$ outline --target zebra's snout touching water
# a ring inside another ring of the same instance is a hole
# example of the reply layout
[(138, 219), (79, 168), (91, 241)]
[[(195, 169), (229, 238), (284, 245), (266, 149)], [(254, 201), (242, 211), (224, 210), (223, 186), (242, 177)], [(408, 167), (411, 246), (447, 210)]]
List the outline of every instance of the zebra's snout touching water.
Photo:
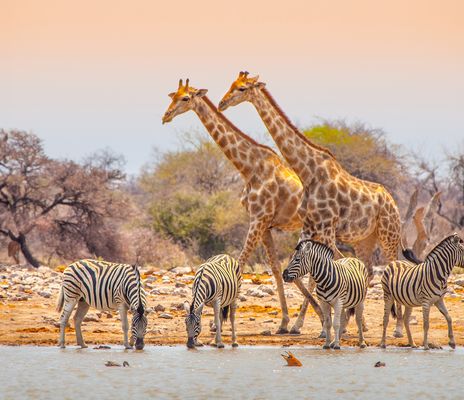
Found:
[(235, 322), (236, 303), (241, 285), (242, 278), (238, 262), (228, 255), (223, 254), (212, 257), (199, 267), (195, 275), (192, 291), (193, 295), (191, 306), (188, 302), (184, 303), (184, 307), (187, 314), (185, 319), (187, 335), (187, 347), (192, 348), (203, 345), (198, 340), (201, 330), (201, 315), (205, 304), (214, 308), (214, 314), (216, 329), (215, 345), (219, 348), (224, 348), (221, 335), (222, 325), (230, 313), (230, 319), (232, 331), (232, 347), (238, 346), (236, 341)]
[[(324, 330), (326, 334), (326, 342), (324, 348), (340, 349), (339, 339), (348, 322), (345, 316), (346, 311), (352, 312), (354, 310), (358, 327), (359, 343), (360, 348), (366, 347), (363, 335), (362, 318), (368, 283), (368, 272), (364, 265), (358, 258), (344, 258), (335, 260), (331, 249), (323, 244), (310, 240), (301, 240), (298, 244), (291, 260), (282, 275), (285, 282), (291, 282), (309, 273), (316, 283), (316, 292), (319, 299), (324, 316)], [(335, 308), (333, 325), (335, 333), (335, 338), (333, 342), (330, 341), (332, 324), (331, 307)]]
[[(144, 339), (147, 328), (147, 316), (148, 312), (145, 292), (143, 288), (138, 268), (134, 265), (119, 264), (96, 260), (84, 259), (71, 264), (66, 268), (63, 274), (63, 280), (57, 306), (57, 310), (62, 312), (60, 320), (60, 333), (59, 346), (65, 348), (65, 328), (72, 312), (77, 304), (77, 308), (74, 319), (77, 342), (82, 348), (87, 347), (82, 336), (81, 325), (84, 318), (90, 307), (103, 311), (119, 310), (124, 338), (124, 347), (131, 348), (135, 345), (136, 350), (142, 350), (144, 346)], [(129, 342), (129, 325), (127, 313), (130, 309), (133, 315), (131, 326), (131, 336)]]

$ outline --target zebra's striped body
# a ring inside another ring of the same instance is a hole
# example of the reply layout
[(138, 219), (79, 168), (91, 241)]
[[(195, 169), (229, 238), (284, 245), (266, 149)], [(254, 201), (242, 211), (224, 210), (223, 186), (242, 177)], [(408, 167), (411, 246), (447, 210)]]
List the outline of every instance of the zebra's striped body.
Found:
[(413, 307), (422, 307), (424, 323), (424, 348), (428, 350), (428, 335), (430, 306), (435, 305), (447, 320), (448, 325), (449, 345), (454, 349), (455, 343), (452, 327), (452, 321), (447, 310), (443, 299), (447, 288), (447, 281), (454, 265), (464, 266), (464, 248), (462, 240), (458, 235), (454, 234), (446, 238), (435, 247), (427, 256), (424, 262), (418, 265), (403, 261), (395, 261), (388, 264), (383, 274), (381, 283), (384, 293), (384, 312), (383, 331), (381, 347), (385, 347), (386, 333), (390, 311), (395, 317), (394, 301), (405, 306), (404, 323), (410, 346), (416, 347), (409, 328), (409, 319)]
[(230, 317), (232, 328), (232, 345), (237, 347), (235, 329), (235, 318), (236, 302), (239, 292), (242, 278), (238, 262), (228, 255), (222, 254), (210, 258), (203, 264), (199, 268), (196, 273), (193, 285), (192, 292), (193, 296), (191, 305), (186, 304), (186, 310), (188, 314), (186, 318), (186, 326), (188, 337), (187, 346), (191, 348), (199, 344), (197, 339), (201, 331), (201, 315), (204, 305), (211, 306), (214, 308), (216, 331), (216, 347), (224, 347), (221, 336), (221, 327), (223, 319), (227, 318), (227, 314), (230, 308)]
[[(345, 317), (341, 323), (342, 310), (355, 310), (359, 334), (359, 347), (365, 347), (362, 329), (362, 316), (368, 285), (368, 272), (361, 260), (354, 258), (345, 258), (334, 261), (332, 250), (323, 244), (309, 240), (299, 241), (295, 252), (288, 266), (283, 273), (283, 277), (286, 282), (291, 282), (309, 273), (316, 283), (316, 293), (320, 301), (324, 316), (324, 329), (326, 333), (326, 342), (323, 348), (331, 348), (340, 349), (339, 340), (347, 322)], [(332, 324), (331, 313), (331, 307), (334, 307), (334, 320), (335, 340), (331, 342), (331, 328)]]
[[(63, 280), (57, 307), (58, 311), (63, 310), (60, 322), (60, 346), (65, 348), (65, 327), (76, 304), (78, 305), (74, 318), (77, 341), (81, 347), (87, 347), (82, 337), (81, 324), (89, 308), (92, 307), (102, 311), (109, 311), (118, 310), (120, 314), (124, 336), (124, 344), (126, 348), (131, 348), (135, 341), (136, 349), (142, 349), (144, 345), (144, 337), (146, 332), (147, 320), (146, 295), (142, 285), (139, 272), (136, 266), (86, 259), (71, 263), (63, 272)], [(128, 335), (128, 322), (127, 313), (130, 309), (133, 314), (131, 331), (132, 335), (129, 344)]]

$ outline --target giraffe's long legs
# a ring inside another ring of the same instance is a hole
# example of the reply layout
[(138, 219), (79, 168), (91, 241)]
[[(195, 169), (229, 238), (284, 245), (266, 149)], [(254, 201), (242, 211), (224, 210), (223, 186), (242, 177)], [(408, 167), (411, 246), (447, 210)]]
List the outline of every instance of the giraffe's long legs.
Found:
[(276, 256), (275, 246), (273, 240), (270, 230), (266, 230), (263, 234), (262, 238), (265, 250), (276, 282), (278, 294), (282, 312), (282, 319), (280, 327), (276, 333), (281, 334), (288, 333), (288, 329), (289, 317), (288, 308), (285, 296), (282, 274), (281, 268)]
[[(307, 310), (309, 305), (309, 301), (307, 297), (304, 297), (304, 299), (299, 313), (296, 321), (290, 331), (291, 334), (300, 334), (302, 326), (303, 326)], [(313, 293), (315, 286), (315, 282), (309, 275), (309, 279), (307, 289), (309, 293)]]
[[(389, 213), (382, 209), (381, 210), (377, 230), (377, 236), (384, 255), (388, 262), (396, 260), (398, 256), (398, 249), (400, 245), (401, 236), (401, 225), (399, 213)], [(393, 336), (397, 338), (403, 337), (403, 324), (404, 324), (401, 304), (397, 303), (396, 305), (397, 321)]]

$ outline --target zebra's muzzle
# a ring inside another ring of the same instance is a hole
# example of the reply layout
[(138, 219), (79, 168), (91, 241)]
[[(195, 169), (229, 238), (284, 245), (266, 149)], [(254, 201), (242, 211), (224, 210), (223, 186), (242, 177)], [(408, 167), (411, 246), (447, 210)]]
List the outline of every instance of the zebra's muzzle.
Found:
[(143, 338), (137, 338), (136, 341), (135, 346), (136, 350), (143, 350), (144, 346), (144, 342)]
[(190, 337), (189, 336), (187, 343), (187, 347), (191, 349), (194, 348), (195, 348), (195, 346), (194, 339)]
[(282, 276), (284, 281), (288, 283), (288, 282), (292, 282), (294, 279), (289, 273), (287, 269), (285, 271), (284, 269)]

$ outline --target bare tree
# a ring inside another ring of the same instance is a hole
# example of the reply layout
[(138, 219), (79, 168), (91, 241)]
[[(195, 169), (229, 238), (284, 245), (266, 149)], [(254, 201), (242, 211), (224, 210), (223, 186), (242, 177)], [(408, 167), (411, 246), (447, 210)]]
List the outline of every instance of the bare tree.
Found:
[[(30, 250), (28, 239), (33, 232), (38, 231), (59, 235), (58, 245), (67, 241), (84, 243), (91, 253), (98, 254), (99, 250), (94, 237), (103, 229), (108, 229), (105, 223), (105, 218), (123, 216), (125, 198), (116, 189), (125, 176), (119, 168), (120, 160), (106, 152), (95, 155), (81, 164), (70, 161), (55, 161), (45, 155), (41, 141), (36, 135), (20, 131), (0, 132), (0, 234), (8, 237), (12, 242), (16, 242), (25, 258), (31, 265), (38, 267), (40, 263)], [(44, 236), (41, 241), (46, 241)]]

